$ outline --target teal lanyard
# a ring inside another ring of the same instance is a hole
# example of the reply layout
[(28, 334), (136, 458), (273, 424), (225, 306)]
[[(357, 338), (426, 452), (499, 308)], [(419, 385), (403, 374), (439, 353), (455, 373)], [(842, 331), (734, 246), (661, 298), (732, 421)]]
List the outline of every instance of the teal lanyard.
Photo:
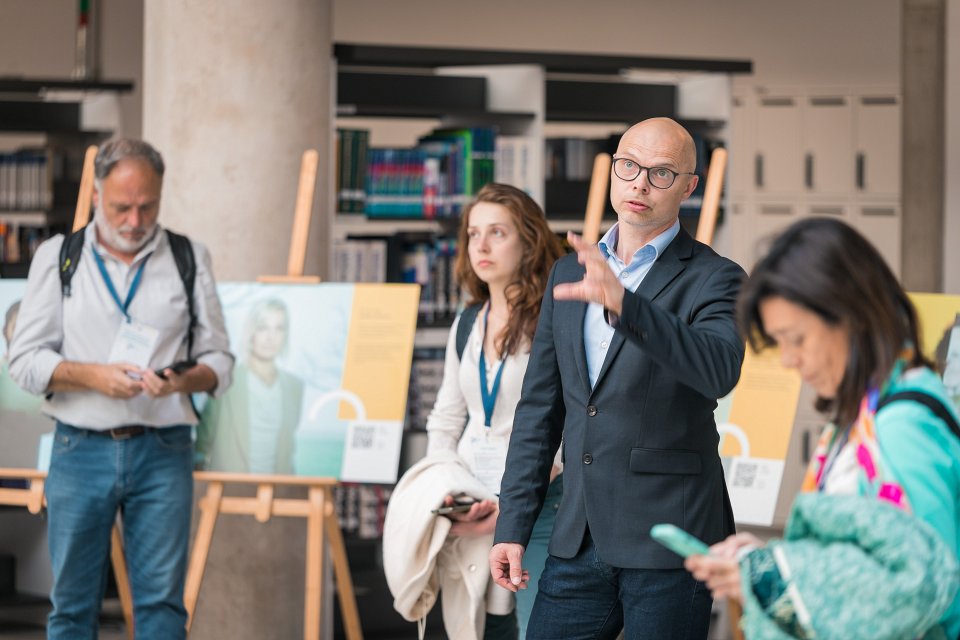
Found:
[(144, 269), (149, 256), (145, 257), (137, 271), (131, 284), (125, 301), (121, 302), (120, 298), (108, 273), (103, 259), (95, 249), (91, 249), (99, 269), (101, 275), (106, 285), (109, 292), (128, 322), (131, 322), (131, 318), (128, 313), (128, 309), (139, 287)]
[(481, 346), (479, 360), (479, 368), (481, 395), (485, 418), (484, 426), (491, 427), (491, 423), (497, 396), (498, 394), (505, 361), (501, 362), (496, 373), (492, 389), (488, 390), (486, 366), (483, 343), (484, 342), (487, 329), (487, 324), (490, 308), (489, 303), (483, 321), (483, 338), (481, 342)]

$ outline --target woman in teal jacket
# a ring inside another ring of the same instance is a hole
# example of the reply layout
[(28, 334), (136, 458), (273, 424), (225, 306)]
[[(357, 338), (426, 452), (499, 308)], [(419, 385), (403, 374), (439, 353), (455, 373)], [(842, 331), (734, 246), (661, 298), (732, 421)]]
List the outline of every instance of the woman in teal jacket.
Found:
[[(739, 297), (739, 320), (742, 332), (754, 349), (777, 345), (783, 365), (794, 370), (818, 393), (817, 408), (833, 418), (820, 438), (804, 482), (803, 491), (827, 496), (856, 495), (871, 498), (911, 514), (935, 531), (956, 563), (960, 522), (960, 431), (958, 411), (921, 350), (916, 312), (896, 278), (875, 249), (851, 227), (833, 219), (808, 219), (792, 225), (776, 240), (767, 256), (757, 265)], [(719, 597), (731, 596), (743, 601), (743, 592), (749, 590), (747, 615), (767, 615), (798, 637), (811, 637), (824, 620), (805, 620), (811, 601), (830, 596), (844, 607), (874, 607), (875, 620), (886, 624), (892, 635), (871, 637), (916, 637), (943, 632), (950, 638), (960, 637), (960, 597), (951, 597), (941, 604), (935, 629), (915, 628), (903, 636), (904, 613), (879, 602), (866, 602), (854, 587), (839, 593), (800, 593), (796, 575), (786, 575), (771, 550), (750, 534), (738, 534), (713, 547), (709, 555), (689, 558), (686, 566)], [(808, 562), (790, 571), (839, 571), (843, 568)], [(866, 632), (862, 629), (841, 629), (835, 637), (854, 638)], [(930, 601), (913, 603), (918, 609), (917, 621), (925, 620), (923, 608), (937, 605)]]

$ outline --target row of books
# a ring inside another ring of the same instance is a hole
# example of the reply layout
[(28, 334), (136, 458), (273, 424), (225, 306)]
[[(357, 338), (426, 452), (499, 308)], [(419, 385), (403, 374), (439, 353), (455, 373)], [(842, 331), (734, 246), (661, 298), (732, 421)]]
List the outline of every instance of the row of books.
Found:
[(49, 209), (53, 203), (53, 183), (50, 159), (47, 150), (23, 150), (18, 152), (0, 154), (0, 210), (38, 210)]
[[(370, 147), (370, 133), (366, 130), (340, 128), (337, 132), (337, 182), (336, 187), (338, 211), (346, 213), (365, 212), (369, 217), (400, 218), (437, 218), (455, 216), (479, 188), (495, 179), (495, 158), (497, 151), (497, 135), (495, 129), (487, 127), (457, 129), (446, 128), (437, 129), (419, 139), (417, 145), (411, 148), (386, 148)], [(523, 166), (511, 170), (522, 174)]]
[(417, 146), (408, 149), (390, 148), (370, 148), (367, 157), (365, 213), (370, 217), (382, 217), (443, 218), (457, 215), (472, 195), (484, 185), (494, 180), (494, 161), (496, 133), (492, 128), (478, 127), (466, 129), (439, 129), (419, 139)]
[(369, 147), (370, 131), (363, 129), (356, 129), (338, 128), (336, 142), (337, 148), (337, 165), (335, 193), (337, 194), (337, 211), (345, 213), (363, 213), (365, 206), (366, 196), (365, 187), (367, 160), (367, 155)]
[(11, 264), (31, 261), (39, 245), (51, 235), (49, 227), (41, 227), (9, 223), (0, 221), (0, 263)]
[(431, 242), (420, 242), (402, 246), (400, 261), (401, 267), (400, 282), (418, 283), (421, 287), (418, 321), (427, 324), (445, 323), (451, 321), (459, 309), (461, 298), (461, 291), (454, 277), (454, 268), (456, 257), (456, 240), (452, 238), (438, 238)]
[(434, 406), (438, 392), (442, 382), (445, 354), (443, 349), (433, 348), (415, 348), (411, 369), (411, 376), (408, 394), (406, 429), (414, 431), (425, 431), (428, 417)]
[(529, 194), (533, 194), (540, 179), (540, 175), (534, 175), (531, 165), (531, 158), (533, 154), (532, 145), (540, 143), (528, 137), (499, 135), (496, 140), (496, 150), (494, 163), (495, 181), (499, 183), (512, 185)]
[(545, 142), (545, 151), (544, 164), (546, 180), (591, 180), (594, 160), (597, 154), (603, 152), (612, 153), (616, 149), (618, 136), (611, 136), (610, 138), (596, 139), (589, 139), (574, 137), (547, 138)]
[(331, 280), (337, 282), (387, 282), (387, 244), (385, 240), (374, 239), (352, 240), (334, 240), (331, 253)]
[(434, 237), (428, 234), (420, 234), (409, 237), (399, 234), (388, 239), (376, 238), (357, 238), (335, 241), (332, 248), (330, 278), (333, 282), (399, 282), (420, 284), (421, 296), (418, 321), (429, 324), (444, 323), (452, 320), (460, 305), (461, 292), (454, 278), (454, 268), (456, 257), (456, 238)]
[(383, 533), (383, 525), (388, 501), (392, 492), (391, 488), (378, 485), (343, 483), (334, 488), (334, 496), (335, 506), (341, 528), (344, 533), (364, 539), (372, 539), (381, 537)]

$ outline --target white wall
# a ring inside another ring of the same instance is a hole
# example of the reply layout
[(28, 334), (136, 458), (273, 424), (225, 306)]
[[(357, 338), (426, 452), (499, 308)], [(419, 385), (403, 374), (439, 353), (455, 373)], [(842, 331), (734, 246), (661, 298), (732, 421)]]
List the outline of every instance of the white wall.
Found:
[(960, 171), (960, 0), (948, 0), (947, 8), (946, 41), (946, 82), (945, 93), (946, 100), (945, 115), (946, 125), (945, 138), (946, 142), (945, 157), (945, 195), (944, 272), (944, 291), (948, 293), (960, 294), (960, 182), (957, 178)]

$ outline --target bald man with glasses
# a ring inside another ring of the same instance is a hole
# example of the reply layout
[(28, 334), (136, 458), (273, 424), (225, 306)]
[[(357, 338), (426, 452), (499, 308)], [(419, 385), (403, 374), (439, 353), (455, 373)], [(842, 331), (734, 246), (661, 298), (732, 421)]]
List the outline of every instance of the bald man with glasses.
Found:
[(517, 411), (502, 483), (495, 543), (490, 555), (491, 572), (498, 584), (512, 591), (524, 588), (523, 553), (544, 498), (553, 454), (562, 445), (566, 484), (526, 638), (542, 640), (615, 638), (622, 627), (628, 639), (704, 639), (707, 635), (712, 601), (708, 589), (683, 571), (682, 558), (649, 538), (652, 525), (671, 522), (710, 544), (721, 540), (735, 529), (717, 449), (718, 437), (713, 415), (717, 399), (729, 393), (738, 380), (745, 348), (734, 323), (735, 298), (745, 275), (740, 267), (692, 238), (679, 224), (680, 205), (697, 186), (695, 146), (689, 132), (671, 119), (655, 118), (634, 125), (622, 137), (613, 161), (610, 196), (619, 221), (593, 246), (570, 233), (569, 240), (577, 253), (557, 261), (549, 280)]

